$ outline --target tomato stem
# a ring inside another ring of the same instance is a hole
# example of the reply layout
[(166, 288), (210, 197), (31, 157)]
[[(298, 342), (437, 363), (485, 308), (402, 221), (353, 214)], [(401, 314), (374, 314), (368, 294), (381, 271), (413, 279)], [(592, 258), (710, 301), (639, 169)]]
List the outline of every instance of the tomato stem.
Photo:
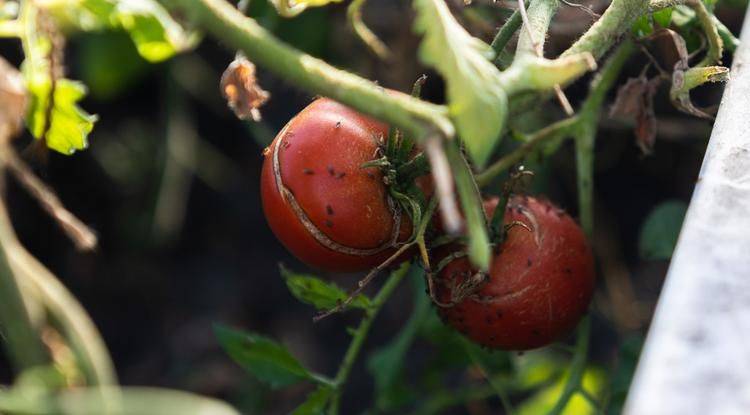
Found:
[(364, 317), (357, 328), (354, 332), (352, 340), (345, 354), (338, 371), (333, 381), (335, 390), (329, 408), (329, 415), (336, 415), (339, 413), (340, 401), (343, 387), (359, 354), (368, 334), (374, 320), (382, 307), (409, 272), (410, 268), (410, 263), (405, 263), (391, 274), (372, 301), (372, 305), (366, 312)]

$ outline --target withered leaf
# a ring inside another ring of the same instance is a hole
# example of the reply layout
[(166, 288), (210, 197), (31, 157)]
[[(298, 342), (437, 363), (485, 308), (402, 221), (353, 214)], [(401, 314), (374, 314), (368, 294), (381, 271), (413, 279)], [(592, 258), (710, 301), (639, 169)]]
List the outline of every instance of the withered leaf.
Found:
[(4, 130), (2, 134), (14, 135), (19, 132), (22, 127), (27, 105), (27, 93), (23, 77), (18, 70), (0, 56), (0, 130)]
[(221, 77), (220, 86), (222, 94), (227, 101), (229, 107), (239, 119), (251, 119), (255, 121), (260, 121), (261, 117), (259, 109), (268, 99), (270, 95), (267, 91), (263, 90), (257, 82), (255, 65), (243, 56), (238, 56), (227, 68)]
[(610, 110), (610, 117), (616, 116), (631, 119), (636, 123), (635, 129), (636, 143), (644, 154), (650, 154), (652, 151), (657, 131), (657, 124), (653, 106), (653, 98), (658, 89), (662, 79), (660, 77), (656, 77), (649, 79), (643, 75), (636, 78), (630, 78), (618, 91), (616, 99)]

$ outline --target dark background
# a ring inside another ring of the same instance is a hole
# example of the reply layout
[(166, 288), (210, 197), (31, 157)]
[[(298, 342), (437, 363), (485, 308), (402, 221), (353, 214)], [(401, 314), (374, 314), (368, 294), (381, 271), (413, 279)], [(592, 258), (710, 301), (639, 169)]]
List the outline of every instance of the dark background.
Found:
[[(67, 77), (88, 83), (91, 94), (81, 106), (101, 117), (90, 137), (90, 148), (69, 157), (50, 152), (47, 162), (32, 154), (28, 159), (38, 173), (56, 190), (66, 206), (100, 234), (100, 246), (95, 253), (79, 254), (53, 221), (11, 180), (6, 190), (13, 222), (23, 243), (66, 284), (91, 314), (110, 349), (123, 385), (161, 385), (225, 398), (247, 413), (282, 414), (303, 400), (308, 385), (272, 392), (243, 372), (220, 349), (211, 329), (216, 322), (263, 333), (281, 341), (303, 362), (322, 373), (333, 374), (350, 339), (343, 327), (357, 323), (356, 312), (312, 324), (312, 309), (295, 301), (288, 293), (276, 266), (281, 261), (296, 270), (306, 270), (274, 238), (263, 217), (258, 190), (263, 145), (313, 97), (259, 69), (260, 84), (273, 95), (262, 111), (263, 123), (250, 125), (236, 119), (219, 95), (218, 78), (234, 54), (208, 38), (195, 51), (152, 66), (140, 59), (126, 36), (117, 32), (72, 36), (66, 51)], [(593, 360), (608, 368), (622, 340), (643, 335), (668, 262), (644, 261), (637, 256), (638, 231), (646, 215), (657, 203), (673, 199), (688, 202), (710, 131), (710, 123), (678, 114), (670, 105), (664, 87), (656, 99), (661, 131), (653, 155), (644, 157), (637, 148), (629, 125), (605, 119), (597, 141), (597, 237), (594, 242), (603, 270), (594, 307)], [(393, 88), (408, 91), (413, 80), (426, 71), (415, 59), (418, 38), (411, 33), (412, 11), (408, 2), (376, 1), (365, 7), (366, 22), (389, 44), (396, 56), (392, 62), (377, 61), (348, 29), (344, 4), (312, 10), (293, 20), (282, 21), (260, 0), (255, 0), (250, 13), (280, 37), (317, 56)], [(542, 191), (575, 214), (575, 175), (572, 148), (565, 148), (541, 166), (531, 192)], [(384, 309), (367, 344), (364, 355), (393, 336), (409, 315), (413, 295), (408, 283)], [(583, 11), (564, 6), (553, 26), (546, 49), (549, 57), (566, 47), (592, 20)], [(352, 413), (371, 403), (372, 382), (359, 362), (344, 396), (344, 413)], [(496, 26), (464, 14), (464, 24), (488, 43)], [(525, 128), (532, 130), (561, 113), (553, 101), (537, 116), (530, 116)], [(720, 87), (710, 87), (694, 93), (698, 104), (718, 104)], [(0, 54), (18, 65), (21, 45), (5, 40), (0, 43)], [(443, 93), (440, 79), (431, 74), (424, 97), (439, 102)], [(568, 89), (570, 100), (579, 103), (587, 89), (587, 78)], [(724, 13), (721, 18), (738, 34), (742, 13), (735, 11)], [(410, 355), (416, 362), (431, 351), (429, 343), (418, 342)], [(636, 76), (646, 63), (641, 54), (633, 60), (625, 75)], [(351, 286), (357, 276), (333, 276), (340, 285)], [(26, 149), (30, 142), (28, 135), (18, 139), (18, 149)], [(10, 381), (6, 362), (0, 363), (3, 382)], [(193, 159), (179, 156), (193, 151)]]

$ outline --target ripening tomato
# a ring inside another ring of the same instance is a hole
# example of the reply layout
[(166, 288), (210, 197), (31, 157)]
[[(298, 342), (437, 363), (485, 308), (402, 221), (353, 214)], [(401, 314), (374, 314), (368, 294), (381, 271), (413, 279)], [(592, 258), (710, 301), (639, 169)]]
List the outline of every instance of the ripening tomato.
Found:
[(375, 167), (361, 168), (362, 164), (378, 157), (378, 148), (387, 140), (389, 126), (330, 99), (322, 98), (314, 101), (287, 124), (266, 150), (261, 179), (261, 191), (264, 213), (273, 232), (291, 253), (310, 266), (327, 271), (346, 272), (366, 270), (379, 264), (395, 252), (395, 245), (408, 239), (412, 230), (411, 220), (391, 199), (380, 169)]
[[(593, 295), (595, 278), (594, 259), (581, 228), (569, 215), (546, 200), (523, 196), (514, 196), (509, 201), (504, 217), (505, 224), (520, 220), (532, 230), (519, 226), (510, 227), (504, 242), (495, 251), (488, 275), (476, 273), (465, 256), (449, 262), (437, 275), (436, 298), (444, 305), (438, 310), (444, 321), (474, 341), (487, 347), (511, 350), (528, 350), (549, 344), (572, 330), (586, 311)], [(495, 199), (484, 203), (488, 216), (492, 215), (499, 201)], [(475, 290), (467, 289), (474, 283)]]

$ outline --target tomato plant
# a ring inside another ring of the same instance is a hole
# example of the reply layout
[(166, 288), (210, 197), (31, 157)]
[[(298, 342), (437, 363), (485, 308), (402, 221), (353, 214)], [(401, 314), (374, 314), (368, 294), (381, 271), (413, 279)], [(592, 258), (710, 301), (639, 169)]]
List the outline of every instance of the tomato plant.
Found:
[[(163, 313), (159, 307), (190, 296), (202, 322), (216, 323), (213, 338), (205, 326), (185, 324), (166, 346), (148, 342), (146, 350), (178, 351), (175, 361), (151, 354), (145, 362), (165, 362), (164, 372), (181, 373), (218, 346), (253, 377), (249, 387), (228, 374), (226, 355), (216, 355), (175, 384), (229, 399), (245, 412), (308, 415), (351, 413), (445, 413), (463, 406), (473, 413), (558, 414), (618, 413), (623, 404), (641, 342), (624, 339), (624, 333), (644, 334), (651, 307), (638, 299), (629, 273), (636, 250), (653, 260), (670, 258), (686, 207), (679, 199), (656, 208), (640, 230), (640, 250), (627, 245), (639, 212), (655, 204), (648, 192), (602, 204), (607, 195), (677, 176), (676, 158), (648, 159), (664, 153), (655, 115), (668, 103), (686, 116), (712, 118), (712, 107), (699, 107), (690, 97), (695, 88), (729, 79), (722, 59), (739, 45), (712, 0), (614, 0), (595, 8), (549, 0), (520, 1), (511, 5), (482, 1), (412, 0), (408, 5), (351, 0), (342, 11), (339, 0), (0, 0), (0, 51), (12, 51), (0, 61), (0, 177), (16, 179), (7, 194), (25, 190), (86, 258), (65, 251), (49, 264), (67, 264), (65, 279), (89, 301), (104, 299), (91, 310), (124, 309), (131, 326), (174, 323), (185, 309)], [(11, 368), (0, 368), (0, 413), (106, 413), (235, 415), (241, 411), (211, 398), (169, 390), (120, 386), (106, 341), (71, 291), (22, 245), (9, 215), (36, 217), (31, 209), (20, 209), (0, 198), (0, 336)], [(78, 219), (60, 200), (99, 207), (96, 190), (112, 192), (112, 223)], [(326, 323), (308, 327), (310, 316), (276, 295), (281, 288), (314, 309), (313, 323), (347, 312), (348, 333)], [(130, 357), (130, 333), (115, 324), (103, 332), (114, 339), (118, 367)], [(109, 279), (79, 278), (108, 257), (131, 267)], [(636, 167), (613, 185), (593, 167), (612, 168), (621, 158)], [(354, 284), (343, 275), (335, 282), (291, 270), (299, 266), (326, 273), (362, 273)], [(85, 160), (94, 160), (105, 186), (90, 186)], [(672, 145), (687, 135), (703, 137), (702, 123), (672, 133)], [(268, 278), (287, 251), (302, 264), (279, 267), (281, 278)], [(610, 211), (624, 210), (626, 235), (620, 239)], [(378, 315), (383, 314), (377, 349), (366, 349)], [(235, 201), (250, 201), (262, 209), (267, 226), (253, 222), (253, 208)], [(166, 263), (140, 268), (141, 261), (175, 251)], [(123, 383), (154, 378), (152, 364), (144, 377), (124, 370)], [(111, 293), (139, 303), (111, 307)], [(246, 332), (222, 325), (224, 320), (254, 328)], [(244, 144), (245, 134), (255, 139), (263, 153)], [(47, 223), (33, 218), (20, 233)], [(289, 349), (256, 327), (294, 344)], [(634, 123), (635, 142), (621, 140)], [(607, 351), (589, 356), (590, 344)], [(133, 281), (151, 284), (132, 292)], [(195, 49), (204, 37), (217, 41)], [(191, 199), (211, 201), (195, 208)], [(221, 44), (231, 56), (213, 50)], [(518, 179), (538, 173), (530, 183)], [(357, 364), (367, 350), (367, 365)]]

